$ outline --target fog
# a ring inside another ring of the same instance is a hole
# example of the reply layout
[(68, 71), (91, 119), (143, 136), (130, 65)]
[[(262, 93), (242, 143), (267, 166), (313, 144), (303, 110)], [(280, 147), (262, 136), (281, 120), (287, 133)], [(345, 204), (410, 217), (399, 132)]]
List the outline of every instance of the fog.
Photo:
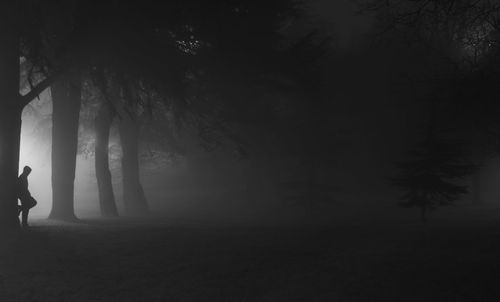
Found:
[[(328, 202), (310, 207), (307, 204), (285, 199), (279, 187), (280, 182), (290, 180), (290, 175), (300, 180), (300, 170), (297, 160), (293, 158), (276, 159), (267, 157), (239, 159), (229, 150), (204, 151), (197, 143), (196, 138), (191, 138), (191, 152), (169, 163), (144, 162), (141, 168), (141, 180), (152, 210), (152, 216), (165, 217), (173, 223), (216, 224), (220, 223), (245, 224), (262, 224), (327, 223), (336, 217), (340, 218), (352, 211), (365, 212), (360, 206), (371, 208), (367, 212), (383, 207), (392, 207), (393, 200), (385, 200), (384, 192), (380, 193), (379, 181), (385, 171), (386, 165), (377, 172), (374, 161), (371, 165), (374, 169), (367, 173), (362, 166), (373, 160), (373, 154), (357, 154), (353, 157), (352, 152), (342, 151), (334, 157), (333, 166), (324, 166), (322, 176), (330, 180), (336, 191)], [(36, 131), (39, 124), (31, 114), (25, 114), (23, 118), (20, 164), (20, 171), (26, 165), (32, 167), (33, 171), (29, 178), (30, 191), (40, 204), (31, 212), (32, 217), (45, 218), (50, 213), (52, 196), (51, 181), (51, 137)], [(77, 158), (77, 164), (75, 182), (75, 205), (76, 215), (80, 218), (100, 217), (94, 157), (80, 154)], [(123, 214), (121, 172), (118, 158), (111, 161), (114, 191), (119, 211)], [(344, 126), (358, 133), (350, 144), (370, 144), (362, 138), (369, 135), (353, 128), (349, 119)], [(343, 147), (344, 148), (359, 148), (363, 150), (373, 150), (370, 145)], [(42, 108), (50, 113), (50, 101)], [(362, 183), (364, 187), (363, 193), (356, 189)], [(50, 133), (50, 128), (44, 130)]]
[[(323, 181), (331, 186), (327, 199), (321, 202), (310, 201), (297, 190), (281, 187), (284, 182), (302, 180), (300, 162), (293, 156), (272, 156), (262, 149), (246, 158), (237, 157), (231, 148), (222, 147), (210, 152), (203, 150), (200, 139), (187, 131), (181, 142), (188, 151), (184, 155), (162, 162), (146, 159), (141, 162), (141, 181), (151, 208), (151, 214), (143, 219), (161, 218), (172, 224), (187, 225), (301, 225), (343, 223), (361, 223), (418, 220), (415, 211), (399, 208), (398, 203), (401, 193), (389, 183), (388, 178), (394, 174), (394, 163), (404, 155), (420, 122), (415, 105), (410, 98), (407, 102), (401, 102), (398, 93), (391, 90), (383, 82), (384, 74), (379, 67), (385, 63), (373, 64), (348, 57), (339, 77), (334, 73), (328, 76), (343, 88), (335, 91), (336, 103), (331, 127), (335, 129), (336, 149), (317, 171)], [(30, 213), (35, 218), (45, 218), (49, 215), (52, 204), (51, 173), (51, 148), (50, 127), (51, 101), (50, 91), (32, 105), (36, 107), (36, 114), (29, 108), (24, 112), (21, 144), (20, 169), (27, 164), (34, 169), (29, 179), (31, 193), (40, 203)], [(77, 217), (84, 219), (94, 219), (100, 216), (99, 202), (93, 154), (78, 154), (75, 181), (75, 209)], [(498, 160), (491, 160), (482, 168), (480, 193), (484, 206), (495, 207), (500, 205), (500, 190), (495, 184), (500, 180)], [(120, 215), (125, 216), (122, 193), (121, 152), (111, 152), (110, 164), (116, 201)], [(381, 106), (360, 105), (367, 96), (364, 92), (354, 89), (360, 82), (371, 87), (370, 97), (384, 99), (387, 105)], [(476, 176), (472, 175), (467, 181), (473, 189), (470, 194), (463, 197), (459, 203), (464, 211), (473, 205), (476, 192), (473, 184)], [(116, 131), (112, 132), (110, 147), (115, 148), (119, 141)], [(442, 209), (440, 215), (456, 215), (457, 210)], [(89, 140), (88, 136), (81, 136), (80, 141)], [(382, 78), (379, 82), (370, 80), (374, 78)]]

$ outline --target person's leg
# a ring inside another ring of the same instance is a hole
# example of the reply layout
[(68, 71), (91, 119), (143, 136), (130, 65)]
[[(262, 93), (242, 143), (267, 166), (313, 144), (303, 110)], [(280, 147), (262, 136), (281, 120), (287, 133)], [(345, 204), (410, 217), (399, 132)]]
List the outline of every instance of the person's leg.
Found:
[(36, 206), (37, 205), (37, 201), (32, 197), (30, 199), (30, 203), (29, 207), (30, 209)]
[(23, 207), (22, 212), (22, 226), (24, 227), (28, 227), (28, 220), (29, 208), (27, 207)]

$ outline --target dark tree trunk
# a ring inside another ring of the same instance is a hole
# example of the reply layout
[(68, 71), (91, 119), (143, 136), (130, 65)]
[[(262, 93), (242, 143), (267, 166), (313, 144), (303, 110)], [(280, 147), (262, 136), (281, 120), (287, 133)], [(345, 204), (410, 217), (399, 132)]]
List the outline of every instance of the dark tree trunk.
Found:
[[(2, 108), (0, 111), (0, 231), (3, 231), (20, 227), (19, 223), (17, 207), (18, 202), (17, 193), (17, 181), (19, 161), (21, 123), (21, 108)], [(4, 92), (3, 82), (0, 86), (0, 95)], [(5, 94), (2, 95), (5, 99)]]
[(148, 205), (140, 180), (139, 172), (138, 149), (138, 124), (129, 114), (125, 114), (120, 118), (119, 128), (122, 150), (123, 195), (125, 210), (128, 215), (144, 214), (148, 212)]
[(52, 150), (52, 179), (53, 201), (52, 210), (49, 216), (50, 219), (71, 220), (75, 220), (74, 207), (74, 184), (78, 143), (78, 136), (79, 116), (81, 101), (81, 78), (76, 72), (73, 76), (55, 82), (51, 87), (53, 106)]
[(0, 231), (5, 231), (19, 228), (19, 222), (17, 208), (17, 181), (19, 161), (20, 142), (21, 120), (22, 107), (19, 92), (19, 36), (17, 32), (17, 18), (18, 6), (17, 1), (0, 1), (0, 40), (1, 44), (0, 51), (0, 104), (1, 108), (0, 113)]
[(111, 174), (109, 168), (109, 137), (111, 125), (115, 114), (109, 103), (103, 102), (99, 110), (95, 120), (96, 143), (95, 148), (95, 165), (101, 214), (106, 217), (111, 217), (118, 216), (118, 214), (113, 191)]

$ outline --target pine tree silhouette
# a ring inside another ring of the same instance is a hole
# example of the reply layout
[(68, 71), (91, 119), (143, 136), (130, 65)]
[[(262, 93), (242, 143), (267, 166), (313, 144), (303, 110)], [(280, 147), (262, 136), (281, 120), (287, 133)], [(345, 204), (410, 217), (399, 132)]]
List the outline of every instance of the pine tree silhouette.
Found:
[(466, 162), (463, 150), (464, 142), (456, 139), (444, 138), (438, 138), (431, 129), (425, 140), (421, 143), (417, 145), (415, 149), (410, 152), (410, 159), (397, 164), (400, 170), (399, 175), (391, 179), (393, 183), (404, 191), (400, 205), (404, 207), (419, 207), (421, 210), (421, 219), (425, 222), (427, 211), (440, 206), (452, 205), (461, 195), (468, 193), (467, 186), (454, 183), (458, 180), (462, 179), (474, 171), (474, 166)]

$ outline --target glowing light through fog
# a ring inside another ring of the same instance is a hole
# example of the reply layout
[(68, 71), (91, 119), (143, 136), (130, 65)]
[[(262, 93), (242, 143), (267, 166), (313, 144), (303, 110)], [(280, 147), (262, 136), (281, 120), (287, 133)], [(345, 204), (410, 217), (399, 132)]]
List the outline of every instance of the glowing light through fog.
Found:
[[(20, 172), (25, 165), (31, 166), (33, 170), (29, 177), (29, 189), (33, 196), (38, 201), (38, 205), (30, 211), (30, 216), (35, 217), (47, 217), (50, 212), (52, 204), (51, 161), (51, 135), (52, 121), (51, 117), (52, 111), (50, 92), (46, 92), (41, 95), (39, 100), (34, 101), (24, 109), (22, 119), (20, 154), (20, 159), (19, 166)], [(99, 209), (97, 188), (93, 158), (86, 158), (83, 156), (78, 156), (76, 169), (74, 194), (75, 198), (75, 213), (81, 217), (99, 215)], [(119, 198), (119, 190), (116, 190)], [(122, 205), (118, 203), (119, 208)]]
[[(33, 170), (29, 177), (29, 189), (34, 197), (38, 201), (38, 205), (29, 212), (32, 217), (47, 217), (50, 212), (52, 204), (51, 163), (51, 137), (40, 136), (32, 117), (23, 117), (23, 124), (21, 136), (20, 163), (19, 164), (20, 172), (25, 165), (31, 166)], [(78, 155), (75, 179), (75, 207), (76, 213), (82, 217), (87, 216), (95, 216), (99, 214), (97, 188), (93, 158), (86, 158)]]
[(21, 135), (21, 140), (20, 159), (19, 166), (21, 172), (23, 167), (27, 165), (33, 168), (33, 170), (29, 178), (29, 190), (38, 202), (38, 205), (31, 211), (33, 216), (46, 215), (50, 212), (51, 190), (50, 154), (50, 144), (41, 140), (33, 134), (37, 133), (33, 130), (34, 124), (32, 119), (25, 117), (23, 120), (23, 125)]

